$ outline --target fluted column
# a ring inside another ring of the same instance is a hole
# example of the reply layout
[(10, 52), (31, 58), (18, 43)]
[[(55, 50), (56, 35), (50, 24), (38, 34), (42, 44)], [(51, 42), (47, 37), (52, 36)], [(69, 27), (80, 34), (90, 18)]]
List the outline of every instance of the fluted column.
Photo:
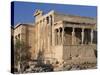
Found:
[(54, 47), (56, 45), (55, 41), (56, 42), (55, 40), (56, 34), (55, 35), (56, 32), (54, 28), (53, 35), (54, 35), (53, 40)]
[(58, 30), (58, 45), (60, 45), (60, 27)]
[(72, 45), (76, 44), (75, 43), (75, 28), (72, 28)]
[(57, 28), (56, 35), (56, 45), (58, 45), (58, 30)]
[(62, 45), (63, 45), (64, 33), (64, 27), (62, 27), (62, 38), (61, 42), (62, 40)]
[(81, 37), (82, 45), (84, 42), (84, 28), (82, 28)]
[(58, 36), (57, 32), (57, 28), (56, 30), (55, 35), (55, 43), (57, 46), (57, 41), (58, 37), (56, 36)]
[(91, 45), (93, 42), (93, 30), (91, 28)]
[(58, 35), (57, 29), (55, 29), (55, 45), (57, 45)]
[(39, 32), (40, 36), (40, 50), (42, 50), (42, 33), (41, 35), (42, 30), (41, 27), (42, 29), (42, 24), (40, 20), (40, 34)]
[(45, 17), (44, 19), (44, 24), (45, 28), (44, 31), (46, 32), (45, 35), (45, 49), (47, 49), (47, 24), (46, 26), (47, 22)]

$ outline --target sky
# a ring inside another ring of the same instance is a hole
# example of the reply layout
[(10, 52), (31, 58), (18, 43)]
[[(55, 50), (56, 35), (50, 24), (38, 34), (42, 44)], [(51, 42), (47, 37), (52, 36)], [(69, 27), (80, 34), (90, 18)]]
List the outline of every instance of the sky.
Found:
[(70, 14), (75, 15), (84, 16), (94, 18), (98, 17), (97, 16), (97, 7), (95, 6), (90, 6), (76, 5), (62, 4), (58, 4), (44, 3), (38, 3), (34, 2), (36, 3), (32, 2), (22, 2), (16, 1), (12, 3), (11, 4), (11, 25), (13, 26), (19, 23), (34, 23), (34, 16), (33, 15), (36, 9), (39, 9), (43, 11), (44, 13), (45, 14), (52, 10), (54, 10), (54, 11), (66, 14)]

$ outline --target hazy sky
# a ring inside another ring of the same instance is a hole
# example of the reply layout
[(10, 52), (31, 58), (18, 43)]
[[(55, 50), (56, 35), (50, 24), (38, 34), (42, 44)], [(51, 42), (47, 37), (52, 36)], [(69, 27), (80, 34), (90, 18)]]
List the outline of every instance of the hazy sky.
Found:
[(11, 16), (12, 21), (11, 24), (14, 25), (18, 24), (19, 23), (33, 23), (34, 21), (34, 16), (33, 15), (36, 9), (39, 9), (43, 11), (44, 13), (44, 14), (52, 10), (56, 11), (57, 12), (68, 14), (70, 14), (82, 16), (91, 17), (96, 18), (97, 16), (97, 7), (95, 6), (87, 6), (75, 5), (71, 5), (65, 4), (67, 5), (60, 4), (56, 4), (42, 3), (27, 2), (20, 2), (16, 1), (15, 3), (14, 1), (14, 6), (13, 4), (11, 10), (12, 8), (12, 18)]

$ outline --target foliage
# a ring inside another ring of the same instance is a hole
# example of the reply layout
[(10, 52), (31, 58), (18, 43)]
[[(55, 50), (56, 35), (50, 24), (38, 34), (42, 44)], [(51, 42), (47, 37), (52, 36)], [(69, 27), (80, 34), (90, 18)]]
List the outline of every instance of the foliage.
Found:
[(20, 66), (21, 66), (25, 65), (22, 63), (29, 61), (31, 57), (31, 54), (29, 50), (29, 46), (24, 42), (19, 40), (20, 39), (17, 39), (14, 47), (14, 63), (17, 67), (19, 62), (20, 62)]
[(39, 50), (37, 60), (39, 61), (36, 63), (41, 64), (42, 64), (44, 59), (44, 51), (42, 50), (43, 51)]

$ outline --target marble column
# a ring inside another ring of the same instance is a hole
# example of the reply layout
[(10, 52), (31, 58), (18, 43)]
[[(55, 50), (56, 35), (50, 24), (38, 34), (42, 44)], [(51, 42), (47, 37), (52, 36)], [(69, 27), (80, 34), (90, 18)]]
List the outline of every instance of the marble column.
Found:
[(93, 30), (91, 28), (91, 45), (93, 42)]
[(59, 32), (58, 34), (58, 29), (56, 29), (56, 45), (58, 45), (58, 36)]
[(81, 37), (82, 45), (84, 42), (84, 28), (82, 28)]
[(47, 22), (45, 17), (44, 19), (44, 27), (45, 27), (44, 31), (46, 32), (45, 35), (45, 49), (47, 49), (47, 24), (46, 26)]
[(72, 28), (72, 45), (76, 44), (75, 43), (75, 28)]
[(51, 24), (52, 20), (52, 17), (50, 15), (50, 45), (52, 45), (52, 24), (51, 26), (52, 22)]
[(58, 30), (58, 45), (60, 45), (60, 27)]
[(60, 26), (60, 30), (59, 41), (60, 41), (59, 43), (61, 46), (62, 42), (62, 28)]
[(54, 38), (54, 43), (53, 41), (55, 47), (56, 45), (56, 30), (54, 28), (54, 34), (53, 32), (54, 35), (53, 40)]
[(57, 46), (58, 41), (57, 43), (58, 39), (58, 33), (56, 28), (55, 35), (55, 43)]
[(62, 40), (62, 45), (63, 45), (64, 33), (64, 27), (62, 27), (62, 38), (61, 42)]
[(42, 30), (41, 27), (42, 29), (42, 24), (40, 20), (40, 34), (39, 32), (40, 36), (40, 49), (42, 52), (42, 33), (41, 35)]
[(55, 29), (55, 45), (57, 45), (57, 29)]

